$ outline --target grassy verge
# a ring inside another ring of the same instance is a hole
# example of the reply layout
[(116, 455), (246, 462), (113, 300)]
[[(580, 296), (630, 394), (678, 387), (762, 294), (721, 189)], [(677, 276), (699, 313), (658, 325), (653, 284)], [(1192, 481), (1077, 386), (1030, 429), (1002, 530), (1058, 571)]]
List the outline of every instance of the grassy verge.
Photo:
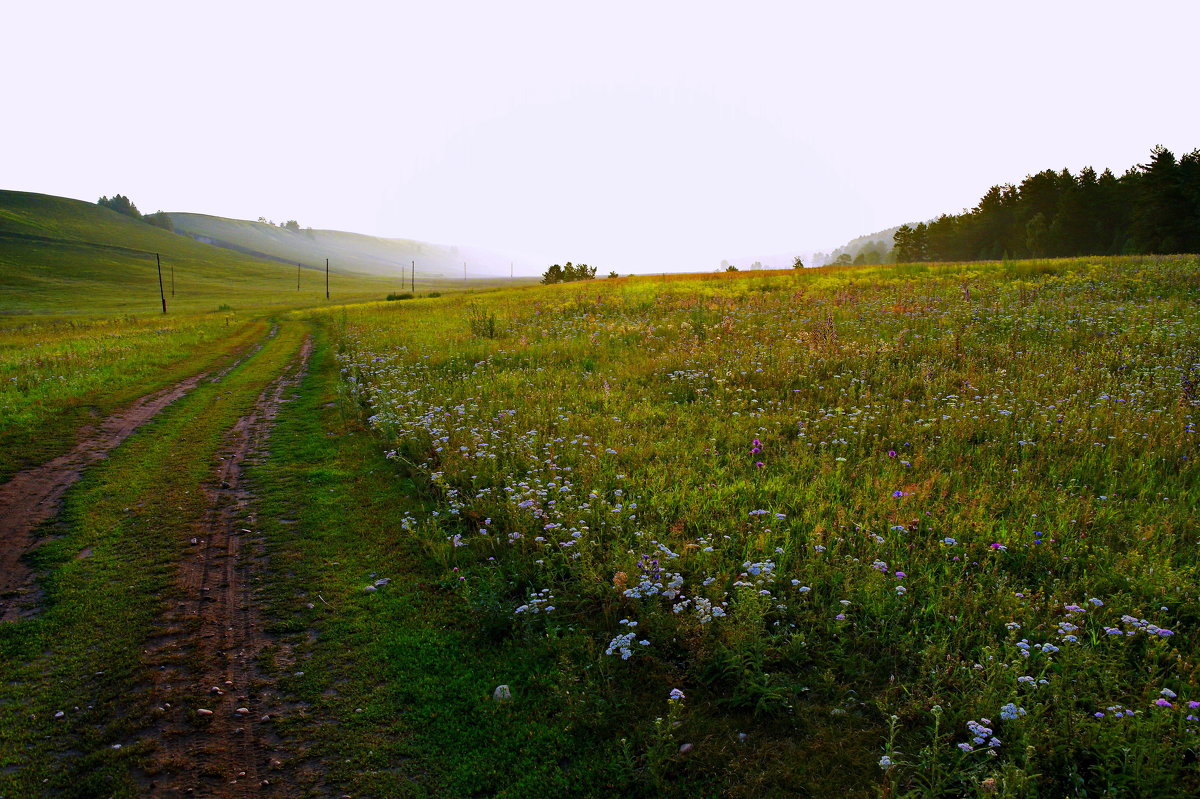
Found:
[[(332, 789), (359, 797), (594, 795), (629, 783), (630, 775), (618, 740), (605, 729), (609, 699), (586, 695), (586, 675), (557, 671), (554, 642), (541, 630), (504, 645), (483, 638), (478, 620), (463, 610), (458, 587), (430, 557), (426, 546), (406, 532), (414, 514), (429, 510), (354, 417), (337, 404), (337, 372), (323, 335), (298, 399), (282, 411), (272, 439), (272, 459), (251, 471), (260, 497), (260, 523), (268, 537), (273, 572), (263, 593), (281, 643), (268, 660), (286, 694), (304, 709), (281, 725), (294, 750), (294, 764), (315, 796)], [(497, 704), (491, 696), (498, 685), (510, 684), (514, 701)], [(559, 700), (564, 682), (578, 692), (565, 706)], [(391, 581), (374, 591), (363, 590), (384, 577)], [(554, 638), (571, 638), (571, 630), (559, 630)]]
[(301, 325), (285, 324), (263, 349), (216, 383), (202, 384), (132, 436), (102, 464), (89, 472), (69, 493), (63, 515), (47, 532), (56, 534), (32, 555), (45, 594), (42, 614), (0, 628), (0, 792), (3, 796), (137, 796), (140, 792), (130, 774), (152, 743), (139, 736), (148, 718), (146, 670), (156, 665), (147, 662), (144, 646), (163, 611), (175, 596), (175, 566), (192, 527), (206, 509), (202, 487), (212, 476), (225, 433), (251, 406), (260, 392), (296, 352), (304, 330)]

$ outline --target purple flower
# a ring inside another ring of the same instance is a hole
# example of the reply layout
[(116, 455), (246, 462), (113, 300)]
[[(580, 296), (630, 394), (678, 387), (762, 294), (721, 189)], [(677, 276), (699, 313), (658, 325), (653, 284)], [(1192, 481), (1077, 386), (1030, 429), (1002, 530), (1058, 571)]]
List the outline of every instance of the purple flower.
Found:
[(763, 462), (759, 461), (754, 464), (758, 468), (762, 468), (766, 465)]
[(1154, 704), (1161, 707), (1174, 707), (1167, 699), (1163, 698), (1159, 698), (1154, 701)]
[(904, 579), (908, 575), (904, 572), (900, 571), (895, 571), (894, 576), (898, 579)]
[(896, 458), (898, 453), (894, 450), (889, 450), (887, 454), (891, 458)]
[(680, 689), (676, 688), (670, 691), (669, 696), (669, 700), (681, 700), (685, 698), (685, 695)]
[(899, 498), (904, 496), (904, 491), (903, 493), (901, 490), (897, 490), (893, 492), (892, 497), (897, 498)]

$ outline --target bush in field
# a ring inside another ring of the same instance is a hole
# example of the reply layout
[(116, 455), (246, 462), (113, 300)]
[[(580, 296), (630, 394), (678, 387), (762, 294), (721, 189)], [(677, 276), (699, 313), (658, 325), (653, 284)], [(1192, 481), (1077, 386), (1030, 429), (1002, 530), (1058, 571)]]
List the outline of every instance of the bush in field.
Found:
[(553, 264), (543, 274), (541, 284), (551, 284), (572, 282), (595, 279), (596, 273), (596, 267), (590, 267), (585, 264), (574, 264), (568, 261), (565, 265)]

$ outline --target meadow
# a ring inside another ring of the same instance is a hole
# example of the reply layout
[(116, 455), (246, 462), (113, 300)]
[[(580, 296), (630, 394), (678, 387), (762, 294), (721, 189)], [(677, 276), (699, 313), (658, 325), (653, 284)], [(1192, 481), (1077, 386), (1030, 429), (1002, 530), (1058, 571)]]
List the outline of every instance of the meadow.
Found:
[(321, 311), (341, 368), (343, 395), (397, 471), (427, 504), (404, 515), (393, 534), (427, 558), (436, 585), (458, 597), (481, 652), (533, 652), (541, 666), (508, 686), (515, 706), (555, 707), (636, 790), (650, 795), (1189, 796), (1200, 792), (1196, 758), (1200, 711), (1197, 659), (1196, 415), (1200, 397), (1200, 262), (1191, 256), (922, 265), (601, 281)]

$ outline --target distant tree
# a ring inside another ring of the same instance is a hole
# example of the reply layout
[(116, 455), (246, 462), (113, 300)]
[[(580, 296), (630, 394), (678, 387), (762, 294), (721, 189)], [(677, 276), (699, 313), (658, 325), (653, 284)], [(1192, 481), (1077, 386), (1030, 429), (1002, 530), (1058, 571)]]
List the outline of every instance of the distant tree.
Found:
[(607, 277), (610, 279), (619, 277), (618, 273), (615, 271), (610, 271), (610, 272)]
[(547, 269), (543, 274), (541, 283), (547, 285), (563, 282), (563, 267), (558, 264), (554, 264)]
[(295, 232), (300, 232), (300, 227), (299, 223), (295, 220), (288, 220), (283, 224), (283, 228)]
[(575, 264), (568, 262), (564, 265), (554, 264), (543, 273), (542, 284), (548, 284), (595, 279), (597, 269), (584, 264)]
[(720, 269), (723, 271), (727, 271), (730, 264), (728, 260), (722, 260), (720, 264)]
[(759, 270), (763, 269), (763, 265), (760, 261), (756, 261), (751, 264), (750, 270)]
[(837, 258), (833, 261), (833, 265), (840, 266), (851, 265), (853, 262), (853, 258), (848, 252), (843, 252), (837, 256)]
[(797, 269), (801, 269), (805, 268), (801, 256), (795, 256), (793, 261), (792, 268)]
[(739, 271), (737, 267), (733, 265), (728, 265), (725, 269), (726, 272), (735, 272)]
[(152, 214), (148, 214), (142, 217), (143, 221), (149, 224), (166, 230), (171, 232), (175, 231), (173, 224), (168, 214), (160, 210)]
[(102, 195), (96, 203), (119, 213), (138, 219), (142, 219), (142, 215), (137, 208), (128, 197), (116, 193), (111, 199)]

